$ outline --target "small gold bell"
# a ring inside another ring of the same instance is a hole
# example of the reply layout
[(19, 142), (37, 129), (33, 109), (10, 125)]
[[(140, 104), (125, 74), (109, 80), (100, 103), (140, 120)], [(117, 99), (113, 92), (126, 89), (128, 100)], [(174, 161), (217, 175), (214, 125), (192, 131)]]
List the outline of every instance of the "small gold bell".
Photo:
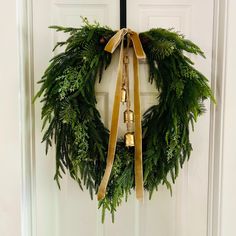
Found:
[(126, 147), (133, 147), (135, 145), (134, 140), (134, 133), (132, 132), (128, 132), (124, 135), (125, 143)]
[(125, 88), (122, 88), (121, 91), (121, 102), (124, 103), (127, 101), (127, 92)]
[(131, 110), (125, 110), (124, 115), (124, 123), (133, 122), (134, 122), (134, 112)]

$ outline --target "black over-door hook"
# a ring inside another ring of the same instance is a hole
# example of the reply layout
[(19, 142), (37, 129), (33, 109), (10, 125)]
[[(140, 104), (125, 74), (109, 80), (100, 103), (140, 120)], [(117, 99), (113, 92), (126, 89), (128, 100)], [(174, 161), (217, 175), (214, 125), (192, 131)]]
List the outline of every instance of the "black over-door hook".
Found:
[(120, 0), (120, 29), (128, 27), (127, 26), (127, 1), (125, 0)]

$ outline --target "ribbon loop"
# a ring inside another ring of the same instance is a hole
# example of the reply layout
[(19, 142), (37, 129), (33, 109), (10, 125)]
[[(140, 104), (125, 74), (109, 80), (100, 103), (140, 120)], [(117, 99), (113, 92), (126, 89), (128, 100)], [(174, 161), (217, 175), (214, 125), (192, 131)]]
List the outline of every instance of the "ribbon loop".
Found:
[(122, 82), (124, 53), (124, 38), (127, 33), (132, 42), (134, 51), (133, 61), (134, 77), (134, 97), (135, 129), (134, 133), (135, 137), (135, 177), (136, 195), (137, 199), (143, 199), (143, 181), (142, 158), (142, 139), (141, 118), (140, 103), (139, 84), (138, 73), (139, 75), (138, 60), (146, 58), (141, 42), (137, 33), (129, 29), (123, 28), (116, 33), (109, 41), (105, 46), (104, 50), (108, 52), (113, 53), (119, 45), (121, 45), (120, 52), (118, 70), (113, 108), (112, 115), (110, 134), (108, 147), (108, 151), (105, 172), (98, 190), (97, 197), (99, 201), (105, 197), (106, 190), (112, 169), (113, 164), (115, 155), (116, 146), (118, 130), (118, 124), (120, 108)]
[(131, 34), (131, 36), (130, 36), (133, 43), (133, 47), (135, 52), (135, 54), (138, 60), (143, 59), (147, 58), (146, 57), (145, 53), (142, 46), (141, 42), (137, 33), (132, 31)]
[(125, 35), (127, 34), (128, 30), (124, 28), (120, 30), (109, 40), (109, 41), (106, 45), (104, 49), (104, 50), (108, 52), (113, 53), (120, 44)]
[(104, 49), (104, 50), (108, 52), (113, 53), (120, 44), (120, 43), (122, 39), (127, 34), (129, 34), (133, 44), (133, 46), (137, 59), (145, 59), (146, 57), (145, 53), (143, 49), (142, 45), (137, 32), (135, 32), (129, 29), (124, 28), (120, 30), (119, 30), (109, 41), (106, 45)]

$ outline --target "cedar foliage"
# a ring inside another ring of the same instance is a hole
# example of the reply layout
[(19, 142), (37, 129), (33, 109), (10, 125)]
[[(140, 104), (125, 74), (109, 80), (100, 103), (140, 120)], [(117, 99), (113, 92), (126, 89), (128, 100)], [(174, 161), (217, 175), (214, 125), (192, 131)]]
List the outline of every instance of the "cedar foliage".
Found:
[[(65, 51), (53, 57), (40, 82), (41, 88), (34, 98), (42, 97), (43, 106), (41, 115), (43, 122), (42, 128), (44, 133), (42, 141), (46, 143), (46, 154), (49, 147), (55, 144), (56, 148), (56, 164), (55, 179), (59, 187), (62, 176), (68, 172), (73, 179), (77, 181), (80, 187), (88, 189), (92, 198), (96, 193), (105, 169), (109, 135), (109, 131), (104, 125), (96, 107), (95, 84), (97, 80), (101, 82), (103, 70), (107, 68), (111, 62), (111, 54), (103, 50), (105, 45), (116, 32), (107, 27), (102, 27), (97, 23), (91, 24), (84, 18), (84, 25), (80, 28), (69, 28), (54, 26), (50, 28), (70, 34), (66, 42), (58, 42), (54, 49), (65, 45)], [(160, 184), (165, 184), (171, 192), (171, 184), (167, 176), (171, 176), (173, 184), (179, 173), (179, 169), (190, 156), (192, 148), (189, 138), (189, 124), (193, 126), (197, 119), (204, 111), (204, 100), (208, 98), (214, 101), (207, 78), (193, 67), (193, 63), (184, 53), (186, 52), (203, 56), (204, 54), (198, 46), (174, 31), (157, 28), (140, 34), (140, 39), (146, 54), (149, 67), (149, 82), (154, 84), (159, 92), (157, 99), (157, 104), (149, 108), (145, 113), (142, 120), (143, 138), (143, 158), (144, 180), (145, 189), (149, 192), (150, 197)], [(114, 213), (125, 197), (126, 201), (134, 186), (134, 150), (125, 148), (123, 140), (119, 140), (117, 144), (115, 159), (105, 198), (98, 203), (102, 209), (104, 222), (105, 210), (110, 211), (114, 222)]]

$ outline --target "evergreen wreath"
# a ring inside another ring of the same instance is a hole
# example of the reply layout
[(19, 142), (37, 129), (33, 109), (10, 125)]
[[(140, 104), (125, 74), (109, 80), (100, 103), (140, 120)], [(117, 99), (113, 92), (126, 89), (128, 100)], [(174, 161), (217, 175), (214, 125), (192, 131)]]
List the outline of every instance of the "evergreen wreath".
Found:
[[(46, 154), (54, 142), (56, 147), (56, 168), (55, 179), (60, 187), (59, 181), (67, 170), (72, 178), (77, 181), (81, 189), (85, 186), (89, 191), (92, 198), (97, 191), (106, 166), (106, 158), (109, 136), (109, 131), (102, 122), (100, 114), (96, 106), (95, 83), (101, 81), (103, 72), (111, 63), (112, 55), (104, 50), (106, 43), (116, 32), (107, 27), (102, 27), (97, 23), (91, 24), (84, 18), (84, 25), (80, 28), (69, 28), (54, 26), (49, 28), (71, 34), (65, 42), (57, 42), (54, 50), (59, 46), (66, 46), (65, 51), (52, 58), (48, 67), (40, 81), (41, 88), (34, 98), (42, 97), (43, 104), (41, 116), (42, 116), (44, 133), (42, 141), (46, 143)], [(159, 93), (157, 99), (157, 103), (145, 112), (142, 119), (143, 141), (143, 155), (144, 187), (151, 197), (160, 184), (164, 184), (171, 192), (171, 184), (168, 176), (170, 176), (173, 184), (185, 161), (189, 159), (192, 148), (189, 138), (189, 123), (193, 128), (198, 116), (205, 112), (203, 101), (208, 98), (214, 99), (206, 77), (193, 67), (193, 62), (184, 54), (187, 52), (205, 57), (200, 48), (182, 35), (171, 30), (157, 28), (138, 34), (147, 57), (149, 69), (149, 82), (154, 84)], [(101, 208), (104, 222), (105, 210), (111, 211), (113, 221), (116, 208), (121, 204), (123, 198), (127, 198), (134, 186), (134, 149), (126, 147), (121, 138), (117, 143), (115, 159), (105, 198), (98, 203)]]

